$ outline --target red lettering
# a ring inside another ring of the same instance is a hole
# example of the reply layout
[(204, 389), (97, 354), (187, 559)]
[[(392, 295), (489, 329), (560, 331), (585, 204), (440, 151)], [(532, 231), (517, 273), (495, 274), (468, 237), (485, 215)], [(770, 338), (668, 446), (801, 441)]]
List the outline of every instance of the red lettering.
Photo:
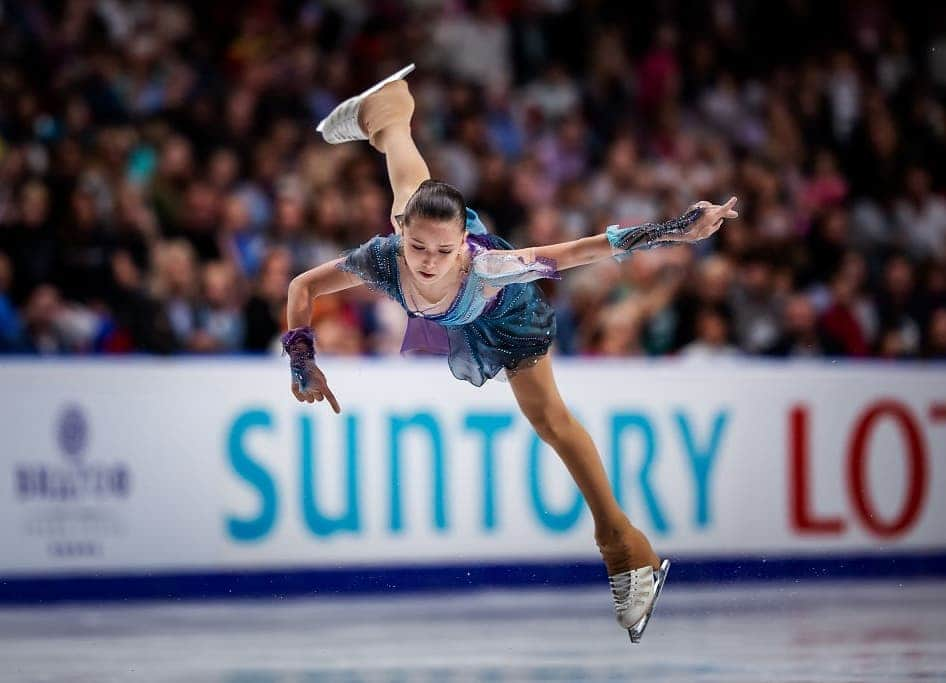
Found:
[[(916, 522), (927, 492), (927, 459), (926, 448), (915, 420), (906, 405), (888, 399), (872, 405), (857, 422), (849, 449), (848, 470), (848, 481), (854, 506), (864, 525), (877, 536), (890, 537), (901, 534)], [(884, 521), (877, 515), (869, 496), (867, 477), (867, 446), (876, 422), (885, 416), (894, 419), (905, 439), (906, 449), (902, 451), (906, 457), (909, 469), (908, 489), (904, 505), (899, 515), (890, 521)]]
[(841, 518), (817, 517), (811, 509), (808, 464), (808, 412), (806, 407), (800, 405), (792, 408), (789, 417), (790, 491), (790, 517), (793, 528), (800, 533), (840, 534), (846, 526)]

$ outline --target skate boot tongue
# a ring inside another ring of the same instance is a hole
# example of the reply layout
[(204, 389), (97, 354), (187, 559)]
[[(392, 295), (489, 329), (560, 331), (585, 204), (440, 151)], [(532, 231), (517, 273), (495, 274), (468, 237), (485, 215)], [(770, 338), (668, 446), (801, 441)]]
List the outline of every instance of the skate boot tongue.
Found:
[(652, 567), (648, 565), (638, 569), (625, 571), (608, 577), (611, 590), (616, 619), (623, 628), (629, 629), (639, 622), (647, 613), (654, 596), (654, 572)]

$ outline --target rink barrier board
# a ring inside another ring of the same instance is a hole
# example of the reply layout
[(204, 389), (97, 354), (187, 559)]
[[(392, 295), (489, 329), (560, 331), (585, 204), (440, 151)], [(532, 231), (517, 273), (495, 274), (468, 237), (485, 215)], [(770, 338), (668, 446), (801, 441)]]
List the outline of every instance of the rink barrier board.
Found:
[[(605, 585), (606, 577), (602, 563), (583, 561), (570, 562), (509, 564), (376, 567), (230, 572), (149, 574), (0, 579), (0, 604), (40, 604), (64, 602), (140, 601), (304, 597), (343, 595), (462, 591), (467, 590)], [(814, 581), (913, 580), (946, 577), (946, 551), (924, 553), (801, 557), (698, 558), (673, 557), (671, 583), (731, 585), (746, 582), (781, 582), (802, 584)]]
[[(493, 381), (478, 389), (452, 379), (439, 361), (325, 361), (346, 412), (338, 417), (320, 405), (299, 404), (288, 395), (284, 361), (134, 359), (126, 362), (9, 362), (0, 365), (0, 601), (57, 599), (123, 597), (271, 595), (273, 586), (290, 595), (324, 592), (443, 589), (457, 586), (565, 585), (603, 580), (589, 512), (564, 467), (519, 413), (509, 387)], [(567, 360), (556, 365), (556, 379), (567, 402), (595, 440), (618, 502), (662, 554), (674, 559), (674, 578), (683, 581), (828, 578), (943, 576), (946, 537), (946, 364), (720, 363)]]

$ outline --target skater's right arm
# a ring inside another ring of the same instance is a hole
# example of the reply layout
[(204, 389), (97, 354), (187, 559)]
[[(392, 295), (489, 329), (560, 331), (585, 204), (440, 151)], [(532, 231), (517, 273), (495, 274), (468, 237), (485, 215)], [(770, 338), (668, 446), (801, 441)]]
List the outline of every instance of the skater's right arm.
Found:
[(310, 325), (312, 302), (317, 296), (331, 293), (361, 285), (363, 280), (337, 267), (346, 257), (341, 257), (311, 269), (297, 276), (290, 282), (287, 300), (287, 321), (289, 330), (282, 339), (284, 349), (289, 356), (292, 379), (291, 391), (300, 402), (320, 401), (327, 399), (335, 413), (340, 413), (340, 407), (321, 370), (315, 365), (314, 338)]
[(345, 261), (345, 257), (340, 257), (304, 272), (294, 278), (289, 285), (287, 305), (287, 319), (289, 330), (309, 324), (311, 315), (312, 301), (318, 296), (328, 294), (358, 286), (363, 283), (361, 279), (351, 273), (341, 270), (337, 266)]

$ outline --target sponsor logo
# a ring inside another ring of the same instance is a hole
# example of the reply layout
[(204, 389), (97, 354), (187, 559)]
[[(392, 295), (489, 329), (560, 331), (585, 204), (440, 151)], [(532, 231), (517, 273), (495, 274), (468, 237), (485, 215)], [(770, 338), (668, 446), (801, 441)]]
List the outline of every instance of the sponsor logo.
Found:
[(66, 404), (58, 413), (51, 427), (53, 441), (59, 449), (55, 459), (47, 458), (40, 462), (17, 463), (14, 472), (15, 499), (29, 512), (23, 521), (26, 536), (44, 538), (48, 555), (58, 559), (97, 557), (104, 554), (103, 537), (121, 535), (123, 527), (120, 515), (110, 506), (131, 496), (131, 469), (125, 462), (111, 462), (101, 459), (94, 446), (94, 430), (87, 415), (78, 404)]
[(58, 421), (57, 438), (63, 456), (77, 463), (81, 460), (88, 441), (88, 423), (80, 408), (74, 405), (68, 405), (61, 413)]
[(16, 490), (19, 501), (84, 501), (128, 498), (130, 492), (130, 471), (128, 466), (122, 462), (107, 464), (87, 461), (86, 452), (89, 446), (91, 432), (88, 420), (82, 410), (76, 405), (67, 405), (59, 414), (55, 427), (56, 441), (66, 465), (31, 464), (21, 464), (16, 467)]

